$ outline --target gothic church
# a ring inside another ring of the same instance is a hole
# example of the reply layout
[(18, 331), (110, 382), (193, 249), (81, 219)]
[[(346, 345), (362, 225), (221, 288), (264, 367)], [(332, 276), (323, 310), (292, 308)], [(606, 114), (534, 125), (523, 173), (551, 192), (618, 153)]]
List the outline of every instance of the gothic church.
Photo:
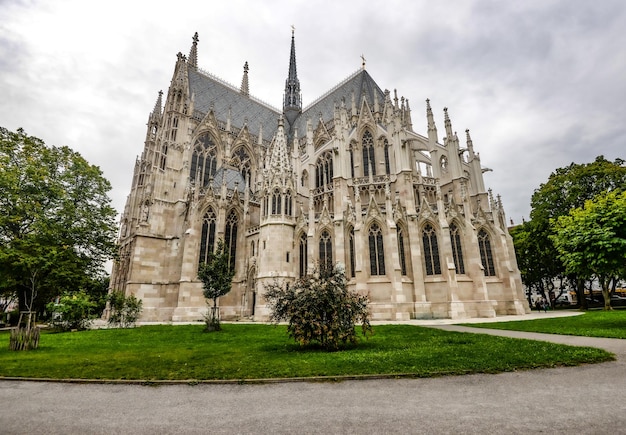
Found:
[(425, 106), (425, 135), (415, 132), (409, 100), (381, 89), (365, 69), (366, 65), (304, 108), (296, 66), (295, 42), (293, 32), (282, 109), (277, 109), (250, 95), (246, 62), (240, 89), (198, 68), (196, 32), (188, 58), (179, 52), (164, 104), (161, 91), (150, 115), (143, 151), (136, 161), (131, 188), (121, 219), (120, 252), (112, 271), (111, 288), (143, 299), (142, 321), (201, 321), (207, 309), (197, 271), (221, 238), (226, 244), (235, 273), (231, 292), (219, 300), (222, 318), (267, 320), (269, 313), (263, 296), (265, 284), (278, 280), (290, 282), (310, 272), (319, 264), (342, 264), (351, 290), (369, 295), (372, 320), (487, 317), (529, 313), (501, 200), (485, 188), (482, 166), (467, 129), (463, 146), (453, 127), (447, 109), (443, 110), (444, 137), (440, 141), (429, 99)]

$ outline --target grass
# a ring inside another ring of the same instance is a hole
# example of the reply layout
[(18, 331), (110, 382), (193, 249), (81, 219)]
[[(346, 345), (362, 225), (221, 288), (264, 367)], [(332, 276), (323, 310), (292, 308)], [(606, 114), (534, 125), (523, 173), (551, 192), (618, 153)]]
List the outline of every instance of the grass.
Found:
[(552, 318), (533, 320), (472, 324), (466, 324), (465, 326), (494, 329), (514, 330), (518, 331), (548, 333), (555, 334), (626, 339), (626, 310), (615, 310), (613, 311), (589, 311), (579, 316)]
[(229, 380), (352, 375), (407, 375), (417, 377), (475, 373), (493, 373), (526, 369), (600, 362), (614, 359), (611, 353), (599, 349), (567, 346), (549, 343), (476, 334), (450, 332), (407, 325), (375, 326), (375, 335), (357, 345), (341, 351), (328, 353), (313, 347), (303, 349), (288, 339), (285, 326), (234, 324), (224, 324), (221, 332), (204, 334), (202, 325), (172, 326), (144, 326), (133, 329), (94, 330), (70, 333), (42, 333), (39, 349), (25, 352), (8, 351), (8, 333), (0, 334), (0, 376), (11, 377), (152, 380)]

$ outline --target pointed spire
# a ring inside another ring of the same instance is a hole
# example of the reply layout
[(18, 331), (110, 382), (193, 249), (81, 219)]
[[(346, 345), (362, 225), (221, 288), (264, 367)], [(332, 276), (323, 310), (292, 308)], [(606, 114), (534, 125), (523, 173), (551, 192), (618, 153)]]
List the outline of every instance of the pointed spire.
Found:
[(473, 144), (472, 140), (470, 136), (470, 130), (468, 129), (466, 129), (466, 142), (469, 155), (470, 159), (474, 158), (474, 153)]
[(408, 130), (412, 130), (412, 126), (411, 111), (409, 103), (409, 99), (407, 97), (406, 102), (406, 106), (405, 123), (406, 127)]
[(301, 112), (302, 106), (301, 101), (300, 84), (297, 75), (295, 45), (295, 29), (292, 25), (292, 34), (290, 58), (289, 71), (285, 86), (285, 90), (283, 110), (289, 124), (292, 125)]
[(245, 96), (249, 96), (248, 72), (249, 68), (248, 67), (248, 62), (246, 61), (244, 65), (244, 71), (241, 86), (240, 93)]
[(164, 91), (160, 90), (153, 110), (152, 113), (153, 116), (160, 116), (162, 112), (162, 98), (163, 92)]
[(197, 31), (196, 31), (193, 37), (193, 42), (192, 46), (190, 50), (189, 59), (189, 64), (192, 68), (197, 69), (197, 44), (199, 40)]
[(451, 121), (448, 114), (448, 110), (447, 107), (444, 107), (444, 122), (446, 131), (446, 135), (449, 141), (453, 139), (453, 134), (451, 125)]
[(278, 128), (275, 136), (266, 155), (265, 169), (267, 182), (268, 181), (275, 176), (279, 176), (291, 173), (291, 164), (288, 151), (287, 139), (284, 130), (284, 120), (283, 116), (280, 116), (278, 122)]
[(436, 141), (437, 139), (437, 131), (436, 127), (432, 110), (429, 99), (426, 99), (426, 109), (428, 128), (429, 135), (434, 132), (434, 137)]

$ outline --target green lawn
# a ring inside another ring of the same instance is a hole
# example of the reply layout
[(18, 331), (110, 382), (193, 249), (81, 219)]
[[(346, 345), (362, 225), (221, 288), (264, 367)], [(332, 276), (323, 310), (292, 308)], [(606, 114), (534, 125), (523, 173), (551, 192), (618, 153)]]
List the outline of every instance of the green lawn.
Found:
[(465, 326), (494, 329), (514, 330), (521, 331), (583, 336), (615, 338), (626, 339), (626, 310), (616, 310), (612, 311), (590, 311), (578, 316), (540, 319), (536, 320), (504, 322), (473, 324), (466, 324)]
[(284, 326), (237, 324), (224, 324), (222, 332), (204, 334), (202, 325), (174, 326), (145, 326), (133, 329), (92, 330), (83, 332), (42, 334), (39, 350), (16, 352), (8, 351), (8, 333), (0, 334), (0, 376), (54, 378), (166, 380), (251, 379), (324, 376), (390, 374), (423, 377), (454, 374), (492, 373), (522, 369), (601, 362), (613, 359), (613, 355), (600, 349), (572, 347), (536, 341), (511, 339), (480, 334), (465, 334), (405, 325), (375, 326), (375, 335), (346, 350), (328, 353), (315, 348), (301, 349), (289, 339)]

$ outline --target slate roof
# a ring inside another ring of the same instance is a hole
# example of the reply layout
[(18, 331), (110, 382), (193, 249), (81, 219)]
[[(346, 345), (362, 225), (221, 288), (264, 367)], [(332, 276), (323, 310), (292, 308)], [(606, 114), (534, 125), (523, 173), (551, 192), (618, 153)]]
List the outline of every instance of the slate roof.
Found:
[(216, 172), (213, 177), (212, 186), (215, 192), (219, 192), (223, 183), (225, 183), (228, 190), (234, 191), (236, 189), (241, 194), (243, 194), (245, 190), (246, 184), (244, 179), (240, 172), (237, 170), (225, 167), (220, 167)]
[[(195, 110), (205, 115), (212, 106), (218, 120), (224, 121), (230, 108), (231, 114), (231, 126), (238, 128), (242, 128), (246, 121), (251, 134), (258, 135), (260, 125), (263, 129), (263, 139), (268, 141), (272, 139), (278, 125), (277, 121), (282, 111), (243, 94), (233, 86), (213, 76), (190, 68), (189, 73), (190, 90), (195, 96)], [(303, 112), (295, 122), (300, 138), (306, 134), (306, 122), (309, 118), (316, 127), (320, 114), (325, 123), (333, 118), (335, 105), (340, 105), (343, 100), (347, 108), (351, 108), (353, 91), (355, 96), (358, 110), (360, 110), (362, 99), (366, 98), (372, 109), (374, 104), (374, 95), (377, 94), (380, 106), (384, 103), (384, 93), (365, 69), (360, 69), (305, 108)]]
[(190, 91), (195, 97), (194, 109), (206, 115), (212, 106), (218, 120), (225, 121), (230, 108), (231, 114), (231, 125), (237, 128), (242, 128), (247, 121), (249, 132), (254, 135), (258, 135), (260, 126), (263, 128), (263, 139), (270, 141), (276, 129), (281, 111), (243, 94), (237, 89), (219, 79), (189, 68), (189, 79)]
[(360, 69), (304, 109), (302, 114), (296, 122), (299, 135), (303, 136), (306, 132), (306, 121), (309, 117), (313, 124), (313, 129), (317, 124), (321, 112), (322, 119), (326, 122), (333, 118), (335, 104), (341, 105), (342, 99), (349, 110), (352, 104), (352, 93), (354, 93), (358, 111), (360, 110), (363, 97), (367, 99), (369, 105), (372, 109), (374, 105), (374, 95), (378, 94), (378, 102), (382, 108), (384, 101), (384, 93), (365, 69)]

